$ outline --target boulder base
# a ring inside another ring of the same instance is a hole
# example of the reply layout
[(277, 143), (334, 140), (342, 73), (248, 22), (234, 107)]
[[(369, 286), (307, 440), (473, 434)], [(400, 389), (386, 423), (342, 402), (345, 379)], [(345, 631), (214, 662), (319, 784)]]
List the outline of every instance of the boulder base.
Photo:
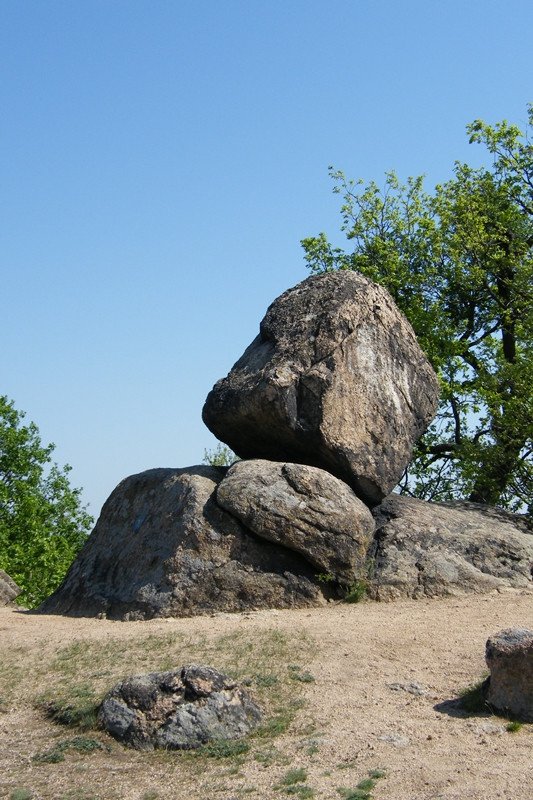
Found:
[(372, 515), (348, 485), (323, 470), (298, 464), (254, 460), (236, 462), (217, 488), (217, 501), (220, 506), (235, 516), (257, 536), (301, 554), (323, 577), (342, 585), (351, 585), (365, 569), (368, 548), (373, 536), (375, 525)]
[(21, 590), (8, 574), (3, 570), (0, 569), (0, 606), (11, 605), (16, 598), (21, 592)]
[(70, 568), (61, 585), (37, 610), (41, 613), (81, 616), (105, 616), (111, 619), (129, 620), (270, 608), (306, 607), (325, 604), (324, 590), (316, 578), (316, 570), (300, 555), (278, 544), (259, 539), (246, 530), (238, 520), (216, 504), (215, 495), (217, 485), (227, 472), (226, 468), (198, 466), (185, 469), (155, 469), (126, 478), (110, 496), (92, 533)]

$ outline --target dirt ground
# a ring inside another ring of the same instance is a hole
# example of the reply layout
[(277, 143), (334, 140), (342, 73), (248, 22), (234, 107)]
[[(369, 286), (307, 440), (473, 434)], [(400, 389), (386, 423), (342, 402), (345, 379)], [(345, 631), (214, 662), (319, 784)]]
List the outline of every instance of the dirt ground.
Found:
[[(181, 766), (177, 754), (137, 753), (115, 744), (112, 751), (85, 757), (72, 756), (61, 764), (36, 764), (30, 757), (58, 737), (57, 728), (12, 688), (12, 698), (0, 715), (0, 797), (16, 800), (47, 798), (143, 800), (195, 798), (282, 798), (291, 794), (301, 798), (346, 798), (372, 769), (386, 772), (370, 791), (373, 800), (530, 800), (533, 796), (533, 725), (524, 725), (516, 732), (507, 731), (507, 721), (484, 712), (468, 717), (451, 704), (461, 690), (483, 678), (485, 643), (489, 635), (508, 627), (533, 628), (533, 590), (508, 590), (484, 595), (388, 603), (332, 604), (322, 609), (262, 612), (141, 622), (125, 622), (32, 615), (11, 609), (0, 608), (0, 659), (18, 652), (23, 673), (28, 652), (39, 658), (73, 640), (130, 639), (140, 633), (201, 635), (208, 642), (223, 633), (253, 632), (261, 637), (274, 630), (291, 636), (305, 632), (312, 644), (305, 666), (315, 679), (298, 687), (306, 700), (287, 731), (276, 738), (271, 747), (272, 758), (250, 756), (232, 770), (217, 763), (195, 771)], [(282, 782), (289, 769), (305, 769), (306, 779), (291, 786)]]

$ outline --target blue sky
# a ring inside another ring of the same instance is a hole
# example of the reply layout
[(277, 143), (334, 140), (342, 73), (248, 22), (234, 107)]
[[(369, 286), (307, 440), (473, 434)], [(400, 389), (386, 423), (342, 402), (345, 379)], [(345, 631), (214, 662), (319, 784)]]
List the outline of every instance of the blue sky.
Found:
[(0, 0), (0, 138), (1, 392), (39, 426), (43, 441), (56, 443), (55, 461), (72, 464), (71, 484), (84, 487), (83, 497), (94, 517), (116, 484), (127, 475), (153, 467), (194, 465), (217, 443), (200, 419), (205, 397), (216, 380), (224, 376), (256, 334), (265, 309), (279, 294), (307, 277), (299, 240), (323, 230), (341, 244), (339, 198), (332, 194), (328, 165), (343, 169), (349, 177), (381, 180), (386, 169), (395, 168), (400, 176), (426, 173), (428, 188), (450, 176), (456, 158), (477, 165), (487, 160), (479, 147), (468, 145), (464, 127), (475, 118), (525, 124), (527, 103), (533, 100), (532, 0), (350, 0)]

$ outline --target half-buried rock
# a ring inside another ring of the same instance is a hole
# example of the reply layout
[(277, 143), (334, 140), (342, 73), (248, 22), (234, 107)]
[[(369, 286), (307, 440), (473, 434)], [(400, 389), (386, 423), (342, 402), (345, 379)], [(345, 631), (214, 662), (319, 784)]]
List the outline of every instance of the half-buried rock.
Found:
[(164, 673), (153, 673), (129, 677), (116, 685), (105, 697), (100, 708), (99, 719), (104, 729), (119, 741), (140, 750), (151, 750), (155, 748), (176, 749), (193, 749), (209, 742), (240, 738), (246, 735), (260, 723), (262, 716), (261, 710), (244, 689), (212, 667), (192, 664)]
[(217, 501), (220, 506), (238, 518), (247, 528), (263, 539), (279, 544), (304, 556), (316, 569), (319, 574), (341, 585), (350, 585), (364, 572), (367, 559), (367, 552), (373, 536), (375, 524), (372, 514), (348, 485), (323, 470), (299, 464), (271, 462), (263, 460), (238, 461), (229, 470), (217, 488)]
[(533, 723), (533, 631), (526, 629), (505, 629), (489, 637), (486, 644), (486, 663), (490, 670), (488, 685), (487, 700), (491, 707), (499, 713), (524, 722)]
[(318, 583), (315, 567), (300, 554), (279, 544), (261, 539), (249, 531), (233, 516), (216, 504), (215, 490), (228, 468), (198, 466), (184, 469), (156, 469), (131, 476), (120, 483), (106, 502), (94, 530), (71, 566), (59, 588), (38, 608), (39, 613), (79, 616), (104, 616), (111, 619), (130, 620), (271, 608), (293, 608), (325, 604), (328, 587)]
[(329, 471), (350, 485), (364, 502), (374, 506), (389, 493), (398, 482), (412, 454), (412, 448), (436, 414), (439, 392), (437, 377), (420, 348), (411, 327), (386, 290), (354, 271), (337, 271), (311, 277), (284, 293), (270, 306), (260, 326), (260, 332), (226, 377), (218, 382), (208, 396), (203, 411), (203, 420), (217, 438), (228, 444), (241, 458), (303, 463)]

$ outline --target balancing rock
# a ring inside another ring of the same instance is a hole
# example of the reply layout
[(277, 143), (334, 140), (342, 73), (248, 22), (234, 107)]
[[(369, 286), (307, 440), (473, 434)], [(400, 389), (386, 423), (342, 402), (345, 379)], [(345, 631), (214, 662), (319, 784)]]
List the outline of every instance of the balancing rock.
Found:
[(211, 431), (243, 458), (302, 463), (325, 470), (348, 483), (369, 506), (379, 503), (396, 485), (411, 456), (413, 445), (435, 416), (439, 393), (437, 377), (419, 346), (411, 326), (398, 309), (387, 291), (354, 271), (339, 271), (313, 276), (281, 295), (268, 309), (257, 336), (224, 379), (218, 381), (206, 399), (202, 418)]

